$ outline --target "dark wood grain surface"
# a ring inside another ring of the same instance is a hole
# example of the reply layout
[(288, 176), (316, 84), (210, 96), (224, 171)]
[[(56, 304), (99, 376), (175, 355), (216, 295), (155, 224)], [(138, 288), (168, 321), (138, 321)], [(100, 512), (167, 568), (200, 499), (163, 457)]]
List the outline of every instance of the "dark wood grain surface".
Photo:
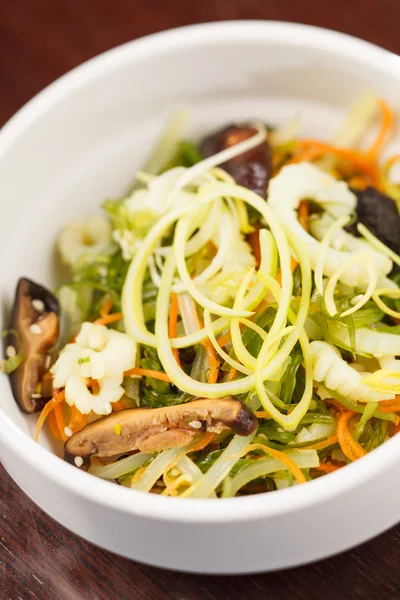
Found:
[[(137, 564), (99, 549), (68, 532), (38, 509), (16, 486), (0, 466), (0, 600), (86, 600), (109, 599), (166, 600), (256, 600), (260, 599), (393, 600), (400, 598), (400, 526), (357, 549), (315, 564), (278, 573), (243, 577), (210, 577), (172, 573)], [(289, 20), (328, 27), (359, 36), (400, 54), (400, 0), (204, 0), (197, 2), (180, 0), (26, 0), (0, 0), (0, 124), (4, 123), (14, 112), (43, 87), (73, 67), (95, 55), (116, 45), (143, 35), (173, 27), (212, 20), (245, 19)]]

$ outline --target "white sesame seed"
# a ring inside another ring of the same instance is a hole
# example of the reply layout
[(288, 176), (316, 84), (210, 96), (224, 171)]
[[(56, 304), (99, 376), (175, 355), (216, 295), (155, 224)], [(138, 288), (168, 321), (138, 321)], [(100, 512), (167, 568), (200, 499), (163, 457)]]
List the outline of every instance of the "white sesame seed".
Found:
[(31, 396), (32, 399), (38, 399), (42, 398), (42, 395), (39, 393), (32, 393)]
[(66, 426), (64, 429), (64, 432), (67, 437), (71, 437), (73, 434), (73, 430), (72, 432), (71, 428)]
[(49, 355), (47, 355), (45, 365), (45, 369), (48, 370), (50, 366), (51, 362), (51, 356)]
[(8, 346), (7, 347), (5, 353), (8, 358), (10, 358), (16, 356), (16, 350), (14, 346), (10, 345)]
[(99, 267), (98, 270), (99, 275), (104, 278), (107, 276), (107, 268), (103, 266), (104, 267)]
[(74, 462), (77, 467), (80, 468), (83, 464), (83, 458), (79, 456), (78, 456), (74, 458)]
[(202, 427), (202, 423), (200, 421), (196, 420), (194, 421), (189, 422), (189, 426), (190, 426), (195, 429), (201, 429)]
[(179, 476), (180, 472), (175, 466), (171, 471), (171, 475), (175, 477)]
[(45, 308), (45, 305), (43, 301), (39, 299), (33, 299), (31, 302), (32, 307), (38, 312), (44, 312)]
[(30, 328), (31, 333), (36, 334), (41, 334), (42, 332), (42, 331), (39, 325), (35, 323), (31, 325)]

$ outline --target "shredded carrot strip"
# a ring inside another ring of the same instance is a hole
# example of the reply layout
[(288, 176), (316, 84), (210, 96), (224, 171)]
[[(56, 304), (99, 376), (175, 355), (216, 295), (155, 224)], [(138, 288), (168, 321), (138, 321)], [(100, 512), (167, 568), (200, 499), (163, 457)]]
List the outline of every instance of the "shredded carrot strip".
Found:
[(384, 163), (383, 170), (387, 175), (388, 176), (391, 169), (396, 163), (400, 161), (400, 154), (397, 154), (392, 156)]
[(82, 414), (76, 407), (75, 405), (70, 407), (70, 420), (68, 426), (71, 429), (73, 433), (82, 429), (86, 426), (88, 420), (88, 416), (86, 414)]
[(309, 206), (308, 202), (304, 200), (300, 202), (298, 210), (298, 219), (303, 228), (307, 231), (308, 231), (309, 210)]
[(253, 254), (256, 261), (257, 268), (259, 268), (261, 261), (261, 251), (259, 237), (259, 232), (261, 228), (261, 224), (256, 223), (254, 231), (247, 235), (247, 240), (250, 245), (252, 249)]
[[(296, 259), (293, 257), (291, 257), (291, 263), (290, 267), (292, 272), (293, 273), (297, 267), (298, 263)], [(277, 281), (280, 285), (282, 281), (281, 275), (281, 272), (280, 269), (277, 273), (276, 278)]]
[(352, 188), (359, 189), (364, 189), (369, 186), (369, 182), (365, 177), (359, 176), (354, 176), (348, 181), (348, 185)]
[(119, 313), (114, 313), (103, 316), (95, 320), (93, 323), (97, 325), (106, 325), (118, 321), (122, 319), (123, 315), (121, 312), (117, 312)]
[(208, 377), (207, 382), (210, 384), (216, 383), (218, 379), (219, 371), (219, 367), (217, 367), (211, 366), (210, 368)]
[(319, 467), (314, 467), (313, 470), (317, 471), (321, 471), (326, 473), (330, 473), (340, 469), (341, 467), (345, 465), (338, 466), (340, 465), (335, 465), (331, 463), (320, 463)]
[(115, 412), (119, 412), (119, 411), (127, 409), (126, 408), (126, 407), (121, 401), (117, 401), (112, 403), (112, 407)]
[(231, 368), (229, 372), (227, 377), (227, 381), (231, 381), (234, 380), (235, 377), (237, 372), (236, 368), (232, 367)]
[[(220, 364), (217, 358), (216, 353), (212, 344), (208, 338), (202, 341), (202, 343), (205, 349), (208, 360), (210, 366), (208, 379), (208, 383), (216, 383), (218, 378)], [(196, 311), (195, 317), (199, 328), (202, 329), (204, 325), (201, 320), (198, 316)]]
[(132, 486), (141, 478), (145, 471), (146, 471), (147, 467), (142, 467), (138, 469), (132, 478), (131, 482), (131, 486)]
[[(205, 349), (208, 360), (210, 366), (208, 379), (208, 383), (215, 383), (218, 378), (220, 363), (217, 358), (214, 348), (210, 340), (208, 338), (202, 341), (203, 346)], [(193, 308), (193, 316), (196, 321), (197, 325), (199, 329), (203, 329), (204, 325), (198, 315), (194, 305), (190, 304)]]
[(319, 151), (319, 155), (321, 156), (325, 154), (333, 154), (338, 158), (346, 161), (350, 163), (358, 170), (368, 175), (372, 183), (377, 183), (379, 172), (376, 162), (372, 159), (370, 155), (365, 155), (359, 151), (336, 147), (318, 140), (306, 139), (298, 142), (300, 148), (305, 150), (310, 149), (315, 149), (316, 153), (315, 158), (317, 157), (317, 151)]
[(210, 432), (206, 432), (198, 441), (190, 450), (189, 454), (190, 454), (194, 452), (198, 452), (202, 450), (206, 447), (211, 443), (215, 436), (215, 434)]
[(41, 412), (36, 426), (35, 436), (34, 437), (35, 441), (38, 441), (38, 438), (43, 425), (51, 411), (59, 404), (65, 401), (65, 391), (63, 390), (57, 393), (56, 393), (54, 397), (46, 403)]
[[(171, 301), (169, 317), (169, 338), (172, 339), (177, 337), (177, 326), (179, 310), (178, 298), (176, 294), (171, 294)], [(179, 366), (181, 366), (179, 356), (179, 351), (177, 348), (173, 348), (172, 351), (174, 355), (176, 361)]]
[(54, 411), (53, 411), (51, 412), (50, 412), (47, 418), (47, 422), (51, 435), (56, 439), (62, 441), (62, 437), (59, 430), (55, 416)]
[(353, 461), (358, 459), (367, 454), (366, 452), (362, 447), (353, 437), (349, 429), (349, 421), (355, 413), (349, 410), (345, 410), (339, 417), (337, 428), (337, 436), (342, 451), (349, 459)]
[(224, 346), (230, 342), (231, 342), (231, 334), (229, 329), (227, 332), (218, 338), (218, 342), (219, 346), (223, 347)]
[(100, 390), (100, 385), (97, 379), (89, 378), (88, 384), (92, 389), (92, 393), (95, 394), (99, 394)]
[(261, 450), (282, 462), (290, 471), (293, 475), (297, 483), (306, 483), (306, 478), (301, 470), (292, 459), (282, 452), (271, 448), (263, 444), (258, 443), (254, 443), (247, 446), (246, 453), (255, 450)]
[(302, 162), (308, 162), (313, 160), (321, 156), (321, 150), (313, 148), (303, 149), (297, 150), (295, 154), (282, 166), (285, 166), (291, 164), (296, 164)]
[(383, 146), (394, 127), (395, 121), (395, 114), (389, 107), (384, 100), (380, 99), (379, 104), (382, 114), (382, 121), (380, 130), (375, 140), (370, 147), (367, 152), (368, 156), (375, 157), (382, 151)]
[[(400, 410), (400, 401), (383, 401), (379, 403), (379, 410), (382, 412), (388, 413), (395, 412), (399, 412)], [(389, 402), (386, 405), (385, 402)]]
[(53, 414), (55, 418), (61, 439), (65, 442), (68, 438), (64, 431), (66, 426), (64, 417), (63, 412), (63, 408), (61, 403), (55, 405), (53, 410)]
[(207, 245), (207, 247), (210, 253), (214, 255), (217, 253), (218, 249), (217, 247), (212, 240), (208, 240)]
[(338, 436), (336, 435), (332, 435), (325, 440), (320, 442), (315, 443), (304, 447), (301, 448), (303, 449), (310, 449), (321, 450), (334, 444), (338, 442)]
[(140, 368), (133, 368), (124, 372), (124, 376), (136, 375), (142, 377), (150, 377), (171, 383), (171, 380), (166, 373), (148, 369)]
[(254, 414), (257, 418), (269, 419), (271, 418), (268, 412), (266, 411), (255, 411)]
[(106, 298), (104, 302), (103, 302), (99, 312), (100, 312), (100, 315), (102, 318), (108, 315), (109, 315), (110, 312), (113, 305), (113, 301), (112, 298)]

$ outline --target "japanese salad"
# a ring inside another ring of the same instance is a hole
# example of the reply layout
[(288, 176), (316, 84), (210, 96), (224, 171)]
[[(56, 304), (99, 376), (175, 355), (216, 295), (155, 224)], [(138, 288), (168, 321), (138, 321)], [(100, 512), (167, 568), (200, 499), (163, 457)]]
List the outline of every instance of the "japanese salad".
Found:
[(301, 138), (298, 119), (276, 126), (257, 121), (228, 124), (197, 141), (185, 139), (185, 114), (179, 113), (172, 120), (146, 164), (135, 175), (135, 186), (126, 197), (103, 201), (102, 212), (67, 224), (57, 236), (57, 253), (69, 269), (69, 281), (53, 292), (24, 276), (18, 281), (9, 329), (3, 333), (5, 352), (2, 370), (9, 374), (13, 394), (23, 412), (38, 414), (35, 439), (47, 434), (63, 449), (64, 459), (78, 468), (136, 490), (186, 498), (224, 498), (272, 491), (323, 477), (365, 456), (400, 431), (400, 191), (392, 170), (400, 156), (387, 157), (385, 148), (395, 127), (395, 113), (383, 100), (368, 92), (356, 101), (335, 137), (329, 141)]

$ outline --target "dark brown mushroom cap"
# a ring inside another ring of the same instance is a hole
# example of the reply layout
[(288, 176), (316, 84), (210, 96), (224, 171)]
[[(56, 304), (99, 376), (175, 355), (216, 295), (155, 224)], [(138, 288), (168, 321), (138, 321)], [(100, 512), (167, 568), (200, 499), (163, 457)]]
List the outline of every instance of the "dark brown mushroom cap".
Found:
[(357, 217), (356, 221), (346, 228), (351, 233), (359, 238), (360, 234), (357, 229), (357, 224), (360, 223), (364, 225), (381, 241), (396, 253), (400, 253), (400, 217), (398, 208), (393, 199), (375, 188), (370, 186), (362, 190), (352, 190), (357, 197), (357, 205), (356, 209)]
[[(21, 349), (23, 356), (23, 360), (16, 370), (10, 374), (11, 385), (14, 397), (23, 411), (27, 413), (32, 413), (41, 409), (47, 400), (43, 395), (38, 398), (37, 387), (46, 371), (46, 364), (49, 350), (53, 347), (57, 340), (59, 328), (59, 304), (54, 295), (44, 287), (26, 278), (21, 278), (17, 286), (11, 319), (10, 329), (17, 331), (20, 337)], [(6, 345), (14, 345), (17, 341), (14, 334), (10, 333), (7, 337)]]
[[(267, 190), (268, 182), (272, 172), (272, 164), (270, 146), (266, 139), (262, 144), (220, 165), (225, 170), (234, 178), (237, 183), (253, 191), (265, 199)], [(251, 137), (257, 133), (256, 129), (247, 125), (237, 125), (233, 124), (204, 139), (200, 146), (202, 154), (206, 157), (213, 155), (225, 149), (235, 145)]]
[(199, 399), (185, 404), (153, 409), (128, 409), (115, 413), (91, 423), (68, 439), (64, 448), (64, 460), (87, 469), (92, 456), (105, 458), (119, 455), (137, 450), (152, 453), (174, 447), (184, 446), (197, 434), (203, 432), (219, 432), (227, 426), (240, 435), (248, 435), (255, 429), (257, 421), (250, 409), (239, 401), (229, 396), (219, 399)]

